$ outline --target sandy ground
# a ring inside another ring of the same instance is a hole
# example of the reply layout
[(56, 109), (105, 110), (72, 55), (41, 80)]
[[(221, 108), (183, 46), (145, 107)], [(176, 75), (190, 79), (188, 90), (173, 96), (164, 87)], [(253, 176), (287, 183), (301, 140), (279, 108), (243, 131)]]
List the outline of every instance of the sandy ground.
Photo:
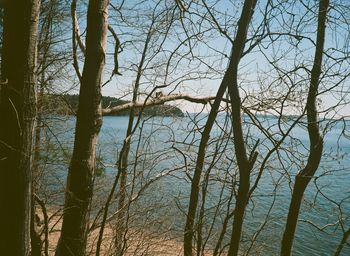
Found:
[[(182, 244), (174, 239), (172, 239), (166, 235), (153, 234), (138, 230), (130, 230), (127, 237), (129, 238), (125, 256), (137, 255), (138, 256), (152, 256), (150, 255), (158, 256), (172, 256), (183, 255), (182, 248)], [(48, 214), (49, 218), (49, 255), (54, 256), (55, 250), (60, 234), (62, 219), (62, 212), (50, 210)], [(114, 234), (112, 226), (106, 226), (104, 233), (104, 236), (101, 248), (101, 255), (113, 255)], [(88, 245), (87, 247), (88, 255), (95, 255), (96, 246), (99, 229), (96, 229), (90, 233), (88, 240)], [(42, 221), (42, 216), (39, 216)]]

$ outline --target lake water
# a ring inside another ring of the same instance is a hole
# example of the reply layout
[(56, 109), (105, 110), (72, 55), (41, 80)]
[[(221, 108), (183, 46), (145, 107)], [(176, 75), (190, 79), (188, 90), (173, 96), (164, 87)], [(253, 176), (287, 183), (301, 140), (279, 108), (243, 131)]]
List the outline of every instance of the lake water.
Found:
[[(133, 135), (129, 163), (129, 181), (128, 190), (134, 197), (140, 189), (147, 184), (147, 189), (143, 190), (141, 195), (133, 204), (135, 222), (161, 229), (170, 229), (181, 238), (181, 234), (184, 224), (190, 189), (189, 177), (192, 176), (200, 134), (206, 119), (205, 115), (192, 115), (184, 118), (159, 117), (151, 118), (143, 117)], [(324, 120), (321, 126), (325, 132), (325, 141), (324, 156), (315, 177), (307, 189), (300, 214), (294, 245), (294, 255), (333, 255), (341, 239), (343, 233), (341, 227), (350, 228), (350, 164), (349, 121), (334, 122), (329, 120)], [(242, 241), (242, 252), (249, 250), (249, 255), (278, 255), (288, 209), (292, 186), (296, 172), (304, 166), (307, 158), (308, 138), (304, 123), (293, 128), (277, 153), (272, 154), (266, 165), (261, 179), (247, 208)], [(207, 196), (204, 205), (206, 212), (204, 219), (203, 235), (209, 234), (211, 225), (213, 226), (208, 242), (208, 246), (215, 244), (217, 237), (216, 232), (220, 232), (226, 209), (234, 207), (234, 200), (229, 204), (228, 199), (232, 191), (232, 185), (237, 176), (229, 121), (223, 116), (219, 116), (211, 134), (210, 144), (207, 149), (206, 170), (210, 169)], [(42, 154), (49, 177), (46, 184), (54, 190), (64, 186), (74, 135), (75, 117), (68, 118), (52, 117), (47, 120), (45, 147)], [(96, 182), (102, 187), (99, 200), (110, 187), (116, 172), (115, 165), (126, 132), (128, 117), (104, 117), (98, 148), (99, 167), (105, 173), (96, 178)], [(260, 139), (258, 148), (259, 156), (252, 178), (252, 185), (257, 177), (258, 169), (273, 143), (269, 138), (281, 139), (281, 131), (287, 132), (293, 120), (284, 120), (279, 126), (276, 118), (268, 117), (259, 117), (263, 131), (250, 124), (249, 119), (245, 118), (245, 133), (249, 135), (248, 144), (253, 145), (256, 140)], [(350, 255), (350, 246), (345, 246), (342, 255)], [(157, 219), (162, 219), (162, 223), (156, 223)]]

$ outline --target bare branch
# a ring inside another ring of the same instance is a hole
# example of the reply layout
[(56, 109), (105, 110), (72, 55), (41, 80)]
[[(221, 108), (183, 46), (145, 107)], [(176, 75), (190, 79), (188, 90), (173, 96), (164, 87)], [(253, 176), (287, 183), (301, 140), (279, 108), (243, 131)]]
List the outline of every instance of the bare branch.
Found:
[(116, 32), (114, 30), (112, 27), (113, 26), (108, 25), (108, 29), (111, 33), (115, 41), (114, 59), (114, 67), (113, 74), (122, 75), (119, 71), (119, 64), (118, 59), (119, 49), (121, 48), (121, 44)]
[(150, 99), (145, 102), (143, 101), (139, 101), (134, 103), (132, 102), (109, 108), (103, 109), (103, 115), (104, 115), (121, 112), (132, 108), (139, 107), (149, 107), (159, 105), (161, 105), (167, 102), (178, 100), (185, 100), (194, 103), (203, 104), (207, 104), (211, 101), (215, 99), (215, 96), (206, 97), (200, 98), (192, 97), (188, 95), (176, 94), (172, 95), (170, 95), (164, 96), (157, 98)]

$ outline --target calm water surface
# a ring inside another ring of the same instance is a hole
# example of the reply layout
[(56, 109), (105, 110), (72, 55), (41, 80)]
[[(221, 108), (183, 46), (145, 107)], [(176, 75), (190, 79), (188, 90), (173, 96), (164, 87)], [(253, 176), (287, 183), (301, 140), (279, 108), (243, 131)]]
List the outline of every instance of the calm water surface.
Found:
[[(345, 129), (350, 130), (350, 121), (335, 123), (325, 130), (325, 155), (316, 176), (307, 189), (300, 215), (294, 246), (294, 255), (333, 255), (341, 239), (342, 231), (339, 225), (339, 220), (343, 221), (346, 229), (350, 227), (350, 142), (343, 135)], [(187, 156), (188, 171), (191, 172), (195, 161), (195, 156), (200, 135), (198, 128), (202, 127), (205, 122), (205, 116), (191, 116), (191, 118), (143, 118), (139, 125), (143, 127), (142, 133), (139, 127), (132, 138), (130, 162), (134, 164), (136, 151), (143, 156), (138, 159), (140, 168), (147, 170), (145, 176), (155, 177), (160, 173), (171, 173), (171, 175), (158, 180), (148, 193), (157, 192), (152, 197), (144, 200), (144, 204), (153, 204), (148, 200), (166, 203), (172, 210), (167, 209), (166, 214), (173, 215), (169, 217), (180, 232), (183, 227), (185, 216), (178, 209), (178, 203), (186, 210), (190, 188), (190, 184), (185, 174), (184, 159), (174, 148), (183, 151)], [(288, 138), (283, 145), (284, 151), (272, 157), (247, 209), (243, 238), (243, 250), (247, 250), (251, 238), (260, 226), (264, 227), (257, 239), (256, 246), (262, 255), (278, 255), (290, 198), (293, 175), (299, 170), (298, 166), (303, 166), (308, 156), (297, 155), (291, 151), (296, 150), (301, 154), (306, 154), (308, 146), (308, 137), (305, 129), (301, 126), (294, 128), (291, 134), (292, 138)], [(128, 117), (104, 117), (98, 148), (99, 159), (105, 164), (105, 176), (107, 183), (112, 181), (116, 171), (114, 165), (126, 132)], [(60, 185), (64, 184), (65, 176), (74, 137), (74, 128), (75, 118), (71, 117), (65, 120), (54, 119), (48, 122), (49, 134), (56, 134), (56, 138), (50, 135), (52, 143), (64, 150), (65, 154), (59, 154), (60, 160), (50, 166), (58, 173)], [(229, 141), (226, 146), (213, 143), (207, 150), (208, 160), (212, 155), (215, 147), (224, 149), (223, 157), (219, 158), (216, 163), (217, 169), (212, 171), (212, 177), (224, 177), (224, 170), (231, 168), (228, 159), (233, 159), (233, 143)], [(255, 141), (258, 137), (264, 146), (258, 147), (260, 163), (272, 144), (260, 130), (246, 124), (246, 129)], [(221, 185), (213, 178), (208, 187), (209, 192), (206, 204), (207, 209), (214, 205), (218, 202), (221, 189)], [(260, 118), (262, 126), (266, 128), (271, 127), (268, 131), (275, 139), (281, 138), (275, 118)], [(215, 140), (225, 123), (224, 117), (219, 117), (211, 135), (211, 139)], [(350, 255), (350, 247), (343, 248), (343, 255)], [(197, 127), (192, 124), (193, 117), (200, 123)], [(283, 159), (286, 165), (282, 168), (278, 159)], [(329, 121), (324, 121), (321, 128), (326, 128)], [(281, 128), (286, 131), (288, 127), (288, 121)], [(228, 188), (224, 188), (224, 195), (228, 195)], [(183, 198), (175, 204), (176, 198)], [(254, 249), (249, 255), (256, 255)], [(256, 175), (252, 175), (252, 183), (255, 179)], [(141, 145), (136, 142), (141, 138)], [(216, 224), (220, 230), (219, 220)], [(336, 205), (341, 203), (341, 209)], [(163, 215), (164, 212), (155, 214)]]

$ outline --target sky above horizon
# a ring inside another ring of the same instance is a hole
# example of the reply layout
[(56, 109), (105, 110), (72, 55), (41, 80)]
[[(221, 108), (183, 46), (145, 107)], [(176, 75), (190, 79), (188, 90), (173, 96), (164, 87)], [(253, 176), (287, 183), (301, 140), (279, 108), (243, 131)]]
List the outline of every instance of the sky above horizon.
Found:
[[(142, 69), (140, 84), (140, 101), (157, 86), (168, 85), (160, 90), (164, 93), (179, 93), (199, 97), (215, 96), (228, 62), (232, 44), (218, 29), (218, 24), (232, 40), (236, 32), (236, 25), (242, 6), (242, 1), (205, 1), (211, 12), (207, 11), (202, 1), (193, 1), (185, 12), (180, 12), (171, 0), (165, 1), (144, 1), (141, 5), (136, 1), (129, 1), (123, 5), (123, 18), (110, 7), (110, 23), (118, 35), (124, 49), (119, 54), (119, 65), (122, 76), (115, 76), (103, 89), (103, 95), (131, 99), (132, 86), (136, 79), (137, 71), (148, 34), (149, 40)], [(270, 36), (266, 37), (248, 54), (243, 56), (240, 65), (238, 81), (241, 87), (241, 97), (249, 96), (252, 103), (260, 97), (260, 100), (271, 101), (277, 94), (281, 95), (292, 88), (293, 101), (305, 100), (314, 56), (318, 5), (314, 2), (301, 4), (286, 3), (272, 7), (265, 0), (258, 2), (249, 31), (246, 50), (258, 39), (265, 12), (269, 20)], [(348, 17), (341, 4), (347, 5), (346, 1), (330, 1), (337, 8), (332, 8), (328, 18), (322, 79), (320, 87), (319, 108), (328, 109), (328, 116), (350, 116), (349, 91), (348, 75), (350, 71), (348, 51), (349, 45), (349, 28), (346, 22)], [(109, 34), (104, 82), (108, 80), (114, 67), (113, 57), (114, 47), (114, 38)], [(180, 107), (185, 112), (200, 112), (204, 106), (184, 101), (177, 101), (170, 104)], [(87, 17), (83, 15), (79, 17), (80, 31), (85, 31), (86, 22), (83, 20)], [(294, 114), (290, 103), (290, 111), (286, 107), (283, 114)], [(331, 110), (340, 101), (343, 105)], [(119, 1), (112, 1), (113, 6), (118, 6)], [(207, 106), (203, 112), (207, 112), (211, 109)], [(182, 14), (182, 21), (178, 18)], [(84, 63), (80, 63), (81, 69)]]

